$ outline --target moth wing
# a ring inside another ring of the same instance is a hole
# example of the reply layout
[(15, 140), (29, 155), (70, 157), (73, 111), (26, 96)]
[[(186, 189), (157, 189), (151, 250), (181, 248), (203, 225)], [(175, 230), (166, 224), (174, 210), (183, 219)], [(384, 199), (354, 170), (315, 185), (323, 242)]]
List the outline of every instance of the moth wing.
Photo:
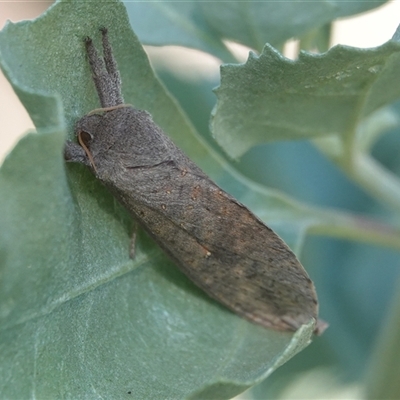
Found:
[(313, 283), (296, 257), (283, 241), (245, 207), (222, 190), (207, 178), (199, 180), (189, 193), (180, 193), (180, 196), (189, 195), (191, 200), (185, 202), (181, 197), (171, 198), (166, 202), (154, 207), (154, 198), (152, 207), (136, 204), (139, 219), (148, 232), (186, 275), (209, 295), (236, 313), (251, 321), (266, 327), (281, 330), (295, 330), (313, 318), (317, 319), (318, 312), (316, 294)]

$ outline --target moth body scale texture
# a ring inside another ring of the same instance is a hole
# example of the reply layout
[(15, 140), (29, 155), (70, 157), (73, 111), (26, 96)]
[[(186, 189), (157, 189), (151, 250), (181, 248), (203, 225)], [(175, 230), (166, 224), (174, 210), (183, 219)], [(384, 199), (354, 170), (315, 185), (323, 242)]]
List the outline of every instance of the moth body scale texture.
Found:
[(106, 30), (102, 29), (104, 59), (99, 56), (90, 39), (85, 40), (93, 77), (103, 110), (89, 114), (77, 121), (75, 132), (79, 143), (67, 142), (65, 149), (65, 160), (86, 164), (99, 180), (104, 184), (186, 275), (209, 295), (239, 315), (262, 326), (279, 330), (295, 330), (313, 318), (317, 320), (318, 306), (314, 285), (293, 253), (279, 237), (244, 206), (220, 188), (176, 146), (153, 120), (149, 113), (123, 104), (117, 65), (113, 57)]

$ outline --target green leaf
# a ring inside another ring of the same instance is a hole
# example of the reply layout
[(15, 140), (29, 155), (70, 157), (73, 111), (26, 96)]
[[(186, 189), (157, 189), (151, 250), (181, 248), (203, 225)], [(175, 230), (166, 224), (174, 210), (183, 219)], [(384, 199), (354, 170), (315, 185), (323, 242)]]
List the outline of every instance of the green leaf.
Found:
[(329, 23), (308, 32), (302, 36), (299, 44), (299, 48), (308, 51), (315, 51), (315, 49), (318, 49), (318, 52), (324, 52), (328, 50), (330, 46), (331, 37), (332, 29), (332, 23)]
[(380, 47), (372, 49), (360, 49), (343, 46), (336, 46), (324, 54), (316, 55), (302, 52), (296, 61), (286, 59), (270, 46), (266, 46), (259, 57), (252, 52), (244, 65), (226, 65), (221, 68), (221, 85), (216, 91), (218, 99), (213, 115), (211, 126), (216, 139), (230, 156), (239, 157), (250, 148), (259, 143), (280, 140), (299, 140), (314, 137), (324, 137), (335, 134), (343, 137), (354, 135), (358, 122), (380, 107), (390, 103), (400, 96), (400, 86), (393, 84), (397, 79), (400, 56), (400, 43), (390, 41)]
[(302, 36), (307, 32), (323, 25), (335, 18), (336, 14), (336, 9), (333, 3), (324, 1), (309, 3), (300, 1), (288, 2), (283, 1), (273, 2), (264, 2), (251, 1), (247, 2), (226, 2), (200, 3), (202, 11), (209, 26), (223, 38), (238, 42), (260, 52), (267, 42), (280, 47), (288, 38)]
[(378, 7), (387, 2), (387, 0), (376, 0), (372, 1), (366, 0), (345, 1), (337, 0), (332, 2), (335, 6), (337, 14), (337, 17), (344, 17), (364, 12), (371, 9)]
[(176, 3), (163, 1), (157, 2), (125, 2), (128, 14), (133, 28), (143, 44), (162, 46), (163, 45), (178, 45), (191, 48), (195, 48), (214, 55), (218, 57), (232, 61), (234, 60), (232, 55), (223, 42), (221, 38), (208, 27), (198, 2), (194, 1), (188, 1)]
[[(157, 122), (189, 156), (239, 199), (253, 205), (255, 213), (272, 204), (266, 214), (273, 215), (273, 209), (281, 209), (286, 218), (292, 213), (300, 215), (300, 209), (281, 198), (245, 181), (205, 145), (154, 75), (143, 50), (132, 32), (123, 5), (116, 1), (91, 2), (61, 0), (35, 21), (7, 25), (0, 35), (0, 60), (2, 68), (39, 130), (24, 137), (5, 161), (0, 171), (0, 368), (0, 393), (2, 398), (126, 398), (130, 393), (136, 398), (171, 398), (194, 397), (206, 393), (214, 398), (229, 398), (261, 380), (309, 343), (313, 328), (313, 323), (294, 334), (274, 332), (246, 322), (211, 300), (186, 279), (143, 232), (139, 232), (135, 260), (129, 259), (128, 252), (132, 223), (124, 210), (83, 166), (63, 164), (62, 149), (68, 132), (71, 136), (75, 120), (99, 105), (85, 55), (83, 38), (89, 34), (100, 45), (99, 27), (107, 26), (122, 76), (125, 101), (151, 112)], [(298, 233), (304, 229), (304, 222), (294, 229)]]
[(341, 16), (346, 16), (368, 10), (384, 3), (386, 1), (357, 1), (353, 2), (327, 1), (310, 2), (304, 1), (286, 1), (264, 2), (255, 1), (235, 2), (224, 1), (204, 2), (200, 1), (172, 2), (161, 1), (157, 2), (127, 2), (126, 4), (132, 25), (143, 43), (153, 45), (178, 45), (195, 48), (208, 52), (226, 61), (231, 61), (232, 57), (227, 52), (222, 40), (231, 40), (260, 51), (267, 42), (276, 46), (281, 46), (284, 42), (292, 37), (301, 37), (311, 31), (319, 28)]

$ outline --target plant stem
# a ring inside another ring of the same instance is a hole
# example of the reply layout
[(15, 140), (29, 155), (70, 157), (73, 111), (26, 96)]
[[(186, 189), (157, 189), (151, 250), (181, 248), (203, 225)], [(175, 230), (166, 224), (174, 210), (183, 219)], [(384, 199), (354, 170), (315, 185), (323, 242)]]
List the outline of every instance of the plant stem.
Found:
[[(384, 324), (382, 331), (370, 361), (369, 370), (365, 380), (366, 384), (365, 398), (370, 400), (375, 399), (398, 399), (400, 391), (400, 382), (399, 378), (400, 362), (399, 354), (400, 350), (400, 291), (397, 290), (393, 300), (393, 304)], [(400, 280), (398, 283), (398, 289), (400, 289)]]
[(382, 246), (400, 250), (400, 230), (370, 219), (342, 213), (321, 211), (322, 215), (315, 224), (309, 226), (307, 233), (311, 234), (328, 236)]
[(343, 150), (344, 145), (340, 146), (340, 140), (323, 140), (319, 139), (313, 141), (320, 151), (342, 169), (345, 173), (350, 178), (374, 198), (398, 212), (400, 212), (400, 181), (398, 177), (375, 161), (370, 155), (359, 150), (353, 151), (351, 162), (349, 162), (348, 158), (344, 157)]
[(375, 198), (386, 204), (395, 210), (400, 212), (400, 181), (395, 175), (383, 167), (370, 156), (365, 153), (357, 153), (354, 159), (353, 169), (348, 172), (351, 177), (362, 187)]

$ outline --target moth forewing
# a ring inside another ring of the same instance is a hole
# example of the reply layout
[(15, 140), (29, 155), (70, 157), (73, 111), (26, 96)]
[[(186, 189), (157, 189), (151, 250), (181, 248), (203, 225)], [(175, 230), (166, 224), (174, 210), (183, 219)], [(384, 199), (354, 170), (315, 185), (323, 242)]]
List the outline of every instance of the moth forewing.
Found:
[(312, 319), (317, 320), (318, 306), (314, 285), (295, 256), (282, 240), (243, 205), (221, 189), (188, 158), (182, 152), (153, 121), (149, 113), (123, 104), (119, 76), (106, 31), (102, 29), (105, 61), (98, 56), (90, 39), (85, 41), (95, 83), (103, 109), (85, 116), (76, 124), (76, 133), (79, 143), (67, 142), (65, 152), (65, 160), (84, 163), (90, 167), (97, 177), (115, 196), (189, 278), (209, 295), (239, 315), (262, 326), (279, 330), (295, 330)]

